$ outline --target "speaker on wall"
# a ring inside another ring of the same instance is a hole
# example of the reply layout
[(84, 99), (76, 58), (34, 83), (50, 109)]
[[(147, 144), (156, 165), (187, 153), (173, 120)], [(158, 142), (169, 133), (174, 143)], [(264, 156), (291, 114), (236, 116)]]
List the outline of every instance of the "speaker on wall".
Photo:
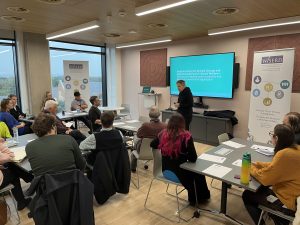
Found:
[(236, 63), (234, 64), (233, 77), (233, 88), (236, 89), (239, 87), (239, 75), (240, 67), (240, 63)]
[(170, 66), (167, 66), (166, 71), (166, 86), (170, 86)]

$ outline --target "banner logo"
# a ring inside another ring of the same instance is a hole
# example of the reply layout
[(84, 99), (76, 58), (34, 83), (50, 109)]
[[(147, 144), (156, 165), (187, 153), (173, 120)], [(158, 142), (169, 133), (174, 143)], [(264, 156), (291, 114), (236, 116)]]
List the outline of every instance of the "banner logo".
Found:
[(283, 63), (283, 55), (278, 55), (280, 56), (274, 56), (262, 57), (262, 62), (260, 63), (265, 64), (270, 64)]

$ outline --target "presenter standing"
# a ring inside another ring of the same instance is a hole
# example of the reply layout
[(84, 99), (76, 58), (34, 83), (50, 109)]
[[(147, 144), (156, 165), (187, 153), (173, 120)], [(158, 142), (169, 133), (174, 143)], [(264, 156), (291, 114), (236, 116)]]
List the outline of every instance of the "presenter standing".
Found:
[(186, 87), (185, 82), (184, 80), (178, 80), (176, 83), (179, 93), (178, 102), (174, 104), (177, 108), (178, 113), (179, 113), (184, 117), (185, 121), (185, 126), (186, 130), (189, 130), (189, 126), (192, 120), (193, 108), (193, 96), (191, 91), (189, 87)]

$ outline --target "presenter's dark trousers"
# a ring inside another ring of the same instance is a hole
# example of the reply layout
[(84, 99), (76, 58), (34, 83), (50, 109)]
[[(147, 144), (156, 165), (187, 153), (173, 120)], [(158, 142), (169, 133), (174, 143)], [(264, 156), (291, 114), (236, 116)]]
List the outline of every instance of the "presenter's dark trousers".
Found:
[(190, 124), (192, 120), (192, 116), (187, 116), (189, 117), (184, 117), (185, 121), (185, 129), (189, 131), (190, 129)]

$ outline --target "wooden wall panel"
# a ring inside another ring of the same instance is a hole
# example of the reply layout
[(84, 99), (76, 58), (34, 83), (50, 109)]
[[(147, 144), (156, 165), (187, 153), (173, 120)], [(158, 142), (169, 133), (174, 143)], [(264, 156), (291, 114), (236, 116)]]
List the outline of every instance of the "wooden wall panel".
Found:
[(142, 51), (140, 53), (140, 85), (142, 86), (161, 87), (165, 87), (167, 82), (166, 81), (167, 58), (167, 49), (165, 48), (166, 49), (161, 49)]
[(300, 93), (300, 34), (286, 34), (288, 35), (273, 36), (267, 37), (253, 38), (249, 39), (248, 48), (248, 54), (246, 74), (246, 78), (245, 89), (247, 90), (251, 90), (252, 73), (253, 67), (253, 62), (254, 52), (257, 51), (288, 48), (295, 48), (295, 57), (294, 68), (293, 83), (293, 87), (292, 91), (295, 93)]

